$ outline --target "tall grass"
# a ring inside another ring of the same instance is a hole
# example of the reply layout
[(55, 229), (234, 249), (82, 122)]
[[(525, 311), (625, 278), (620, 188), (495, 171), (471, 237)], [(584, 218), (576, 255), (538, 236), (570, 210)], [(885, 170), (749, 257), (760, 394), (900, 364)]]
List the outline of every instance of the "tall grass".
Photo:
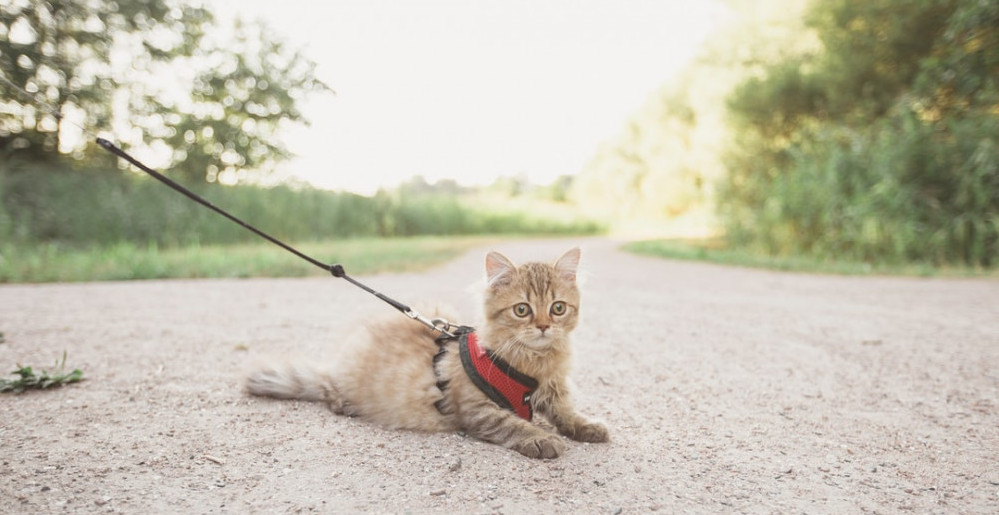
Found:
[[(276, 247), (261, 244), (259, 237), (152, 179), (128, 173), (51, 164), (0, 163), (0, 282), (58, 281), (184, 277), (305, 275), (311, 267)], [(511, 209), (491, 203), (475, 203), (473, 198), (432, 193), (403, 195), (399, 190), (368, 197), (347, 193), (279, 186), (273, 188), (195, 184), (188, 187), (215, 204), (269, 234), (303, 249), (314, 249), (316, 258), (350, 265), (352, 273), (368, 273), (434, 264), (467, 248), (472, 240), (453, 236), (516, 234), (593, 234), (603, 229), (596, 223), (575, 218), (532, 214), (529, 209)], [(407, 238), (400, 242), (386, 242), (385, 238)], [(350, 248), (346, 258), (337, 257)]]
[[(77, 247), (125, 244), (171, 248), (187, 246), (245, 243), (257, 240), (255, 235), (151, 179), (117, 172), (20, 165), (0, 166), (0, 236), (20, 244), (55, 243)], [(361, 237), (394, 237), (426, 235), (535, 234), (591, 234), (602, 230), (595, 222), (573, 220), (538, 219), (525, 212), (486, 210), (458, 197), (438, 195), (405, 195), (383, 192), (371, 198), (349, 193), (287, 187), (225, 187), (197, 183), (189, 187), (214, 203), (277, 238), (300, 242)]]

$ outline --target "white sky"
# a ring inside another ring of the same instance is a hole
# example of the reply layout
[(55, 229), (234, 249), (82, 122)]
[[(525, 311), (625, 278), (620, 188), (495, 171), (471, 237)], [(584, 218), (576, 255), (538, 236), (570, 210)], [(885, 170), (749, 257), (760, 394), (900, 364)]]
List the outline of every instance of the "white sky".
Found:
[(306, 54), (318, 64), (317, 76), (338, 92), (307, 103), (305, 111), (313, 126), (288, 132), (285, 143), (299, 156), (282, 169), (319, 187), (371, 194), (379, 187), (395, 185), (419, 173), (431, 181), (449, 177), (467, 185), (489, 184), (500, 175), (526, 174), (534, 183), (547, 184), (560, 175), (577, 173), (594, 154), (599, 144), (620, 132), (628, 116), (691, 57), (707, 35), (719, 23), (722, 13), (714, 0), (477, 0), (365, 0), (347, 1), (281, 0), (206, 0), (214, 12), (264, 20), (283, 38), (305, 48)]

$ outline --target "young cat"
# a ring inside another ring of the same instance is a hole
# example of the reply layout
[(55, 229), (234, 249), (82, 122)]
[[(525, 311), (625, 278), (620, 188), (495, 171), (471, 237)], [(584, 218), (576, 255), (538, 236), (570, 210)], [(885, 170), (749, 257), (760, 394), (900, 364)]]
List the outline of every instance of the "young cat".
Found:
[[(569, 333), (578, 325), (580, 296), (575, 280), (581, 251), (574, 247), (552, 264), (528, 263), (518, 267), (500, 253), (490, 252), (485, 261), (487, 285), (484, 297), (484, 321), (475, 333), (469, 328), (456, 328), (459, 338), (446, 338), (404, 317), (397, 316), (366, 325), (343, 343), (343, 355), (333, 363), (318, 365), (308, 361), (268, 362), (250, 371), (245, 389), (253, 395), (327, 402), (335, 413), (360, 417), (390, 428), (430, 431), (463, 431), (471, 436), (515, 450), (531, 458), (556, 458), (566, 450), (563, 438), (530, 422), (533, 412), (539, 413), (563, 435), (581, 442), (608, 442), (609, 432), (603, 424), (586, 419), (573, 408), (567, 383), (570, 353)], [(438, 310), (432, 317), (447, 317)]]

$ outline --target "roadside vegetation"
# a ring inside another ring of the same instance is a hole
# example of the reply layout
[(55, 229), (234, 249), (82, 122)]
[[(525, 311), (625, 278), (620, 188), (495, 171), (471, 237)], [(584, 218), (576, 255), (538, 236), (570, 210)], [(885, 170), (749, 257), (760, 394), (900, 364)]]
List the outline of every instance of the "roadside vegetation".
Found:
[(937, 277), (978, 277), (999, 278), (999, 270), (992, 268), (957, 266), (941, 266), (930, 263), (882, 264), (873, 264), (869, 262), (816, 257), (804, 255), (776, 256), (736, 247), (729, 247), (723, 238), (675, 238), (637, 241), (624, 244), (621, 249), (637, 254), (668, 259), (704, 262), (723, 265), (795, 272), (846, 275), (875, 275)]
[[(771, 0), (719, 0), (732, 16), (687, 68), (648, 99), (579, 174), (542, 187), (522, 178), (500, 178), (490, 187), (471, 190), (449, 181), (431, 184), (420, 178), (371, 196), (319, 190), (296, 184), (261, 187), (288, 150), (272, 143), (282, 126), (309, 123), (299, 104), (304, 97), (332, 93), (313, 73), (315, 64), (260, 25), (239, 23), (229, 31), (206, 30), (218, 24), (208, 8), (163, 0), (126, 4), (105, 0), (0, 4), (0, 74), (19, 89), (0, 87), (0, 282), (16, 282), (308, 274), (310, 266), (258, 240), (254, 235), (125, 166), (84, 138), (71, 142), (68, 118), (92, 127), (127, 118), (131, 127), (113, 136), (129, 151), (160, 159), (154, 166), (263, 231), (362, 273), (426, 266), (456, 255), (481, 237), (634, 233), (674, 237), (626, 246), (635, 252), (775, 268), (845, 273), (992, 274), (999, 262), (999, 3), (973, 0)], [(124, 72), (101, 60), (113, 50), (126, 53), (149, 73)], [(174, 86), (184, 98), (162, 96), (163, 83), (183, 67), (196, 78)], [(233, 41), (216, 41), (215, 33), (232, 32)]]
[[(35, 165), (10, 168), (0, 176), (0, 235), (0, 282), (26, 282), (211, 277), (301, 276), (324, 272), (155, 181), (127, 172), (73, 168), (47, 169)], [(355, 274), (421, 269), (446, 261), (491, 236), (572, 235), (596, 234), (603, 229), (598, 223), (575, 217), (568, 208), (549, 201), (547, 210), (537, 208), (545, 202), (537, 198), (518, 209), (517, 202), (494, 200), (487, 192), (455, 191), (449, 186), (435, 188), (419, 179), (399, 188), (368, 197), (346, 193), (288, 187), (224, 186), (194, 183), (192, 187), (210, 201), (272, 235), (321, 260), (342, 264)]]
[[(0, 282), (66, 282), (182, 278), (225, 278), (322, 276), (328, 273), (269, 243), (256, 242), (243, 244), (213, 245), (197, 245), (161, 248), (155, 245), (141, 246), (125, 243), (78, 248), (68, 247), (53, 243), (31, 246), (12, 246), (0, 264)], [(360, 275), (388, 272), (420, 271), (451, 260), (470, 248), (488, 242), (488, 237), (460, 237), (360, 238), (307, 242), (293, 245), (299, 250), (323, 262), (343, 265), (351, 275)]]
[(576, 181), (575, 197), (610, 218), (658, 217), (672, 219), (705, 210), (714, 213), (700, 234), (724, 238), (724, 248), (761, 263), (812, 262), (860, 263), (866, 269), (996, 269), (999, 258), (999, 3), (970, 0), (845, 0), (753, 2), (734, 0), (726, 2), (734, 14), (731, 25), (710, 40), (699, 58), (637, 111), (618, 138), (608, 143)]

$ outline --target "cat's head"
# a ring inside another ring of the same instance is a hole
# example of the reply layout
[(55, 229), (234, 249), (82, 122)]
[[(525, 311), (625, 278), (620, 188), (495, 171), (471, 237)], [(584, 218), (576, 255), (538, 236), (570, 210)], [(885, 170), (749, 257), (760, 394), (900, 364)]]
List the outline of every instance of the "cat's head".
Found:
[(530, 349), (540, 351), (565, 344), (569, 333), (574, 329), (578, 321), (580, 297), (576, 279), (581, 250), (573, 247), (552, 264), (532, 262), (517, 266), (499, 252), (491, 252), (487, 255), (485, 264), (487, 285), (484, 299), (485, 317), (494, 341), (504, 344), (511, 343), (522, 345)]

